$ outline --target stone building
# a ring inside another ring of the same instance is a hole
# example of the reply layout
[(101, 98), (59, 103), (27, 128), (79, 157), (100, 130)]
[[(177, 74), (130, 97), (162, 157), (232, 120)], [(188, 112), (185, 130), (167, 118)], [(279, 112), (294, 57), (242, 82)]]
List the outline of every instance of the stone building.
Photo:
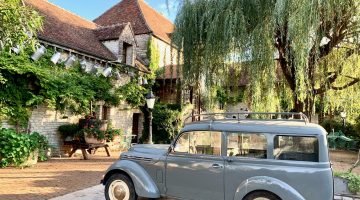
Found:
[[(160, 58), (159, 67), (164, 68), (164, 76), (156, 79), (161, 86), (163, 92), (158, 94), (160, 100), (171, 102), (175, 102), (174, 86), (178, 77), (171, 75), (169, 71), (173, 72), (171, 65), (177, 67), (177, 51), (171, 44), (171, 34), (174, 29), (174, 25), (167, 19), (148, 5), (142, 0), (123, 0), (100, 16), (92, 22), (85, 19), (45, 0), (24, 0), (25, 4), (32, 7), (44, 17), (44, 23), (43, 30), (38, 34), (38, 38), (41, 44), (47, 48), (55, 49), (55, 51), (61, 53), (61, 59), (65, 60), (71, 57), (76, 58), (86, 63), (86, 67), (89, 65), (94, 66), (113, 67), (114, 69), (120, 64), (126, 70), (121, 70), (117, 71), (119, 79), (116, 84), (121, 85), (126, 84), (135, 73), (142, 75), (143, 74), (149, 73), (148, 65), (149, 61), (147, 54), (148, 41), (152, 39), (159, 50)], [(30, 131), (35, 131), (47, 136), (52, 146), (59, 150), (63, 142), (57, 130), (60, 125), (71, 123), (77, 123), (82, 116), (75, 116), (70, 113), (61, 113), (44, 105), (39, 105), (32, 113), (29, 123), (29, 127)], [(110, 120), (113, 127), (124, 130), (128, 134), (137, 135), (136, 140), (141, 136), (143, 120), (143, 115), (139, 109), (133, 109), (125, 101), (119, 107), (107, 107), (101, 102), (94, 102), (94, 109), (95, 107), (99, 119)], [(2, 127), (9, 127), (8, 123), (2, 122)], [(120, 71), (124, 71), (128, 73), (119, 74)]]
[(156, 92), (156, 96), (160, 98), (160, 101), (170, 103), (177, 103), (177, 93), (182, 90), (177, 90), (176, 85), (180, 78), (178, 75), (180, 73), (178, 65), (177, 49), (171, 44), (171, 35), (174, 30), (174, 24), (144, 2), (144, 0), (123, 0), (111, 8), (94, 20), (95, 23), (102, 26), (112, 26), (118, 24), (129, 23), (132, 25), (134, 32), (136, 44), (137, 44), (136, 57), (140, 61), (146, 65), (150, 62), (147, 53), (148, 41), (152, 39), (157, 47), (160, 55), (159, 67), (163, 69), (163, 73), (158, 76), (156, 80), (159, 87)]
[[(39, 42), (48, 49), (51, 48), (61, 53), (61, 59), (65, 60), (71, 57), (71, 56), (85, 62), (87, 66), (98, 66), (103, 70), (107, 67), (111, 67), (119, 74), (119, 79), (116, 84), (122, 85), (128, 82), (133, 74), (142, 74), (149, 73), (148, 69), (137, 58), (137, 43), (132, 25), (128, 22), (105, 25), (102, 26), (90, 21), (84, 19), (45, 0), (25, 0), (25, 4), (32, 7), (44, 17), (44, 24), (43, 29), (38, 35)], [(56, 153), (59, 153), (59, 150), (62, 145), (62, 140), (57, 130), (60, 125), (71, 123), (77, 123), (82, 116), (75, 116), (70, 113), (61, 113), (44, 105), (39, 105), (32, 113), (29, 123), (29, 127), (30, 131), (35, 131), (47, 136)], [(142, 131), (142, 115), (139, 109), (133, 109), (124, 101), (119, 107), (107, 107), (101, 102), (94, 102), (94, 109), (96, 109), (98, 119), (110, 120), (113, 127), (124, 130), (126, 134), (132, 134), (139, 135)], [(116, 66), (121, 66), (125, 69), (117, 71)], [(2, 122), (4, 127), (9, 127), (6, 123)], [(126, 71), (127, 73), (120, 73), (120, 71)]]

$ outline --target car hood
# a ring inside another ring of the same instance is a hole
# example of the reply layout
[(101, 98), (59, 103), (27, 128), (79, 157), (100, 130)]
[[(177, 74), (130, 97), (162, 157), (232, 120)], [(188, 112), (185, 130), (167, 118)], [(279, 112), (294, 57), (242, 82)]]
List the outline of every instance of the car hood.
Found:
[(164, 155), (167, 153), (170, 146), (170, 144), (137, 144), (133, 146), (129, 149), (129, 152), (134, 152), (146, 154), (160, 155)]

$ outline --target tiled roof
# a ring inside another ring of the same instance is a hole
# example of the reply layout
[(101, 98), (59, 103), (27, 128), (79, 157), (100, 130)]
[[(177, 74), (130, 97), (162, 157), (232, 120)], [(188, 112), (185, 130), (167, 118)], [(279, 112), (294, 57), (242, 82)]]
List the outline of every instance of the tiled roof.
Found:
[(38, 11), (40, 15), (44, 16), (44, 23), (43, 30), (38, 35), (40, 39), (62, 46), (87, 54), (100, 58), (110, 60), (116, 60), (115, 54), (113, 54), (99, 41), (94, 32), (98, 27), (95, 23), (86, 20), (78, 16), (55, 5), (50, 3), (46, 0), (25, 0), (25, 3), (33, 8)]
[[(168, 65), (166, 66), (165, 66), (163, 70), (164, 70), (164, 72), (159, 74), (157, 78), (155, 78), (160, 80), (164, 79), (175, 79), (180, 78), (180, 79), (182, 78), (181, 69), (180, 67), (178, 72), (178, 65)], [(179, 75), (178, 77), (178, 73), (179, 71)]]
[(125, 27), (126, 27), (127, 23), (122, 23), (124, 24), (117, 24), (104, 27), (97, 28), (95, 31), (95, 34), (99, 40), (103, 41), (108, 40), (114, 40), (119, 39), (120, 34), (121, 34)]
[(106, 26), (114, 24), (130, 22), (134, 30), (135, 35), (153, 33), (153, 35), (166, 42), (169, 43), (171, 42), (170, 34), (174, 31), (174, 25), (167, 19), (162, 15), (145, 3), (144, 0), (123, 0), (116, 5), (94, 20), (94, 22), (100, 25)]

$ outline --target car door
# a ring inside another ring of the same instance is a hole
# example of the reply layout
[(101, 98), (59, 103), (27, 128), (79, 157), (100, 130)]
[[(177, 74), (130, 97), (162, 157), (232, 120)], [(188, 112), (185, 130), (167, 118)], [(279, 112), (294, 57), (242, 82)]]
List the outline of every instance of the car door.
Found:
[(167, 196), (188, 199), (220, 200), (224, 198), (224, 160), (221, 154), (221, 132), (201, 131), (195, 131), (191, 132), (185, 132), (180, 135), (174, 145), (175, 148), (168, 154), (166, 162), (166, 192)]
[(235, 198), (235, 194), (239, 186), (244, 183), (244, 181), (252, 177), (259, 176), (265, 176), (269, 171), (266, 169), (271, 169), (271, 166), (266, 166), (266, 161), (268, 149), (268, 143), (266, 135), (262, 133), (231, 132), (226, 134), (226, 138), (225, 145), (226, 143), (225, 164), (225, 195), (226, 193), (225, 199), (229, 200)]

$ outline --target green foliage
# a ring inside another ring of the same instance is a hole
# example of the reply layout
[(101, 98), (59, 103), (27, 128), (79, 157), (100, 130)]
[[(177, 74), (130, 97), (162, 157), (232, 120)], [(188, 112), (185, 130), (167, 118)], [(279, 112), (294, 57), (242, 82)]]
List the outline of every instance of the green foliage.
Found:
[(0, 47), (2, 46), (4, 49), (9, 50), (9, 48), (14, 47), (17, 45), (21, 46), (26, 43), (33, 46), (37, 42), (36, 37), (30, 37), (32, 36), (36, 36), (37, 32), (41, 29), (42, 23), (42, 17), (35, 11), (31, 8), (23, 5), (21, 0), (0, 0)]
[(149, 67), (151, 71), (151, 75), (147, 78), (154, 79), (156, 78), (156, 73), (159, 68), (160, 56), (160, 54), (158, 48), (155, 43), (153, 38), (151, 37), (148, 42), (147, 47), (147, 57), (149, 58), (150, 64), (149, 62)]
[(123, 131), (124, 130), (118, 129), (108, 128), (105, 132), (105, 133), (107, 140), (112, 141), (114, 140), (116, 136), (122, 136), (124, 134)]
[(340, 130), (344, 132), (344, 134), (351, 137), (356, 139), (360, 139), (360, 133), (358, 129), (357, 131), (357, 126), (359, 126), (359, 124), (355, 124), (348, 122), (345, 125), (345, 130), (343, 130), (343, 127), (342, 120), (340, 117), (336, 117), (332, 119), (326, 118), (321, 124), (322, 127), (329, 133), (333, 131), (334, 130), (335, 132), (340, 131)]
[(38, 155), (38, 159), (41, 161), (46, 161), (47, 159), (46, 153), (48, 149), (50, 147), (49, 143), (47, 139), (44, 135), (40, 135), (39, 133), (35, 132), (33, 132), (33, 133), (29, 135), (31, 143), (31, 148), (29, 149), (37, 149), (39, 154)]
[(244, 90), (242, 89), (238, 89), (238, 91), (234, 92), (235, 91), (231, 91), (231, 88), (227, 89), (224, 89), (224, 87), (217, 87), (216, 94), (216, 98), (217, 100), (221, 105), (225, 106), (228, 104), (235, 104), (244, 100)]
[(11, 164), (18, 166), (25, 162), (29, 156), (32, 151), (39, 150), (39, 157), (42, 161), (46, 159), (45, 153), (48, 147), (49, 147), (48, 142), (45, 136), (40, 135), (39, 133), (25, 134), (18, 134), (15, 130), (11, 129), (0, 129), (0, 167), (5, 167)]
[(148, 92), (149, 91), (145, 88), (139, 85), (136, 79), (133, 79), (128, 83), (119, 88), (119, 92), (121, 96), (120, 96), (122, 100), (124, 100), (128, 103), (133, 107), (137, 107), (145, 104), (145, 96)]
[(352, 173), (346, 172), (335, 172), (334, 175), (335, 176), (343, 178), (347, 180), (348, 180), (348, 186), (350, 191), (354, 193), (360, 192), (360, 176)]
[[(97, 140), (102, 140), (113, 141), (113, 140), (115, 136), (119, 136), (123, 134), (123, 131), (120, 129), (112, 129), (114, 128), (108, 126), (106, 130), (104, 130), (104, 121), (96, 119), (91, 119), (86, 122), (84, 122), (88, 124), (79, 125), (75, 124), (69, 125), (64, 127), (66, 131), (68, 130), (73, 132), (78, 139), (79, 137), (82, 141), (85, 137), (86, 133), (88, 137), (89, 136), (99, 139)], [(82, 126), (85, 126), (82, 128), (78, 128)]]
[[(174, 43), (183, 50), (184, 61), (183, 76), (188, 84), (200, 82), (204, 79), (208, 87), (217, 86), (227, 86), (227, 81), (235, 69), (245, 68), (249, 79), (248, 90), (246, 95), (254, 111), (271, 111), (280, 110), (279, 105), (287, 107), (289, 99), (298, 111), (309, 111), (313, 109), (313, 100), (316, 95), (331, 89), (330, 85), (335, 86), (343, 86), (352, 81), (358, 81), (359, 73), (351, 78), (340, 70), (343, 66), (338, 64), (334, 73), (329, 70), (320, 70), (319, 62), (335, 49), (344, 48), (347, 54), (356, 55), (359, 51), (359, 1), (350, 0), (310, 1), (300, 1), (288, 0), (284, 1), (238, 0), (202, 0), (192, 1), (184, 0), (175, 22)], [(285, 95), (275, 90), (281, 80), (291, 91), (291, 95)], [(331, 81), (338, 78), (347, 83), (337, 85)], [(324, 37), (328, 37), (331, 41), (326, 44), (320, 44)], [(279, 53), (279, 59), (274, 61), (274, 52)], [(359, 64), (355, 61), (351, 67), (358, 69)], [(325, 80), (321, 84), (316, 80)], [(352, 69), (346, 72), (353, 73)]]
[[(163, 143), (167, 144), (171, 142), (179, 132), (181, 128), (182, 124), (182, 117), (181, 106), (177, 104), (165, 104), (157, 102), (154, 107), (153, 112), (153, 143)], [(148, 138), (148, 129), (149, 125), (148, 120), (145, 120), (143, 133), (142, 135), (141, 142), (146, 142)], [(148, 119), (149, 113), (144, 110), (145, 118)]]
[(79, 125), (77, 124), (65, 124), (63, 125), (62, 125), (58, 127), (58, 131), (60, 132), (64, 139), (65, 138), (68, 136), (75, 136), (80, 129)]
[[(0, 51), (10, 51), (11, 48), (18, 46), (21, 50), (25, 44), (34, 47), (37, 42), (36, 36), (37, 32), (41, 29), (42, 25), (42, 19), (37, 12), (32, 9), (28, 7), (24, 6), (21, 0), (0, 0)], [(6, 78), (2, 76), (0, 71), (0, 84), (5, 82)]]
[(33, 52), (29, 48), (19, 55), (15, 55), (5, 51), (0, 52), (0, 72), (7, 81), (0, 85), (0, 116), (8, 117), (13, 124), (22, 125), (26, 125), (32, 109), (44, 103), (53, 108), (60, 111), (70, 111), (77, 114), (85, 113), (89, 111), (89, 105), (91, 101), (105, 101), (106, 105), (117, 106), (120, 102), (119, 88), (113, 88), (112, 79), (85, 73), (81, 71), (79, 62), (73, 67), (66, 70), (63, 64), (55, 65), (50, 61), (53, 52), (50, 48), (43, 57), (36, 62), (31, 60), (29, 55)]

